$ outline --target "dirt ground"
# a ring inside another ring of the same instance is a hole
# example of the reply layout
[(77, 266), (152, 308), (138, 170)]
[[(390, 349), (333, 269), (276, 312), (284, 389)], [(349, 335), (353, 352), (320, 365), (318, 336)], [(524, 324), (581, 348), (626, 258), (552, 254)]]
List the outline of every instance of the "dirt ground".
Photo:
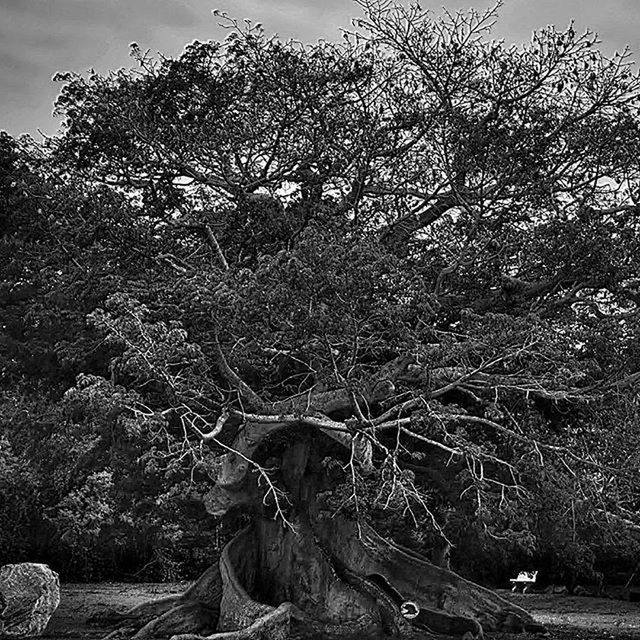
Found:
[(93, 615), (115, 610), (122, 612), (147, 601), (183, 592), (189, 583), (142, 583), (138, 584), (118, 583), (61, 584), (61, 601), (41, 639), (52, 640), (101, 640), (112, 628), (93, 624), (86, 620)]
[[(640, 640), (640, 604), (617, 600), (544, 594), (515, 594), (505, 591), (500, 594), (529, 610), (536, 619), (546, 625), (549, 630), (548, 640)], [(113, 609), (124, 610), (148, 600), (182, 592), (188, 583), (149, 583), (141, 584), (101, 583), (97, 584), (66, 584), (62, 586), (61, 603), (42, 638), (46, 640), (99, 640), (107, 634), (110, 628), (88, 624), (87, 620), (91, 615)], [(541, 636), (501, 634), (488, 634), (488, 640), (531, 640)]]
[[(640, 603), (613, 599), (546, 594), (513, 594), (509, 591), (499, 591), (500, 595), (526, 609), (533, 615), (536, 620), (544, 624), (549, 631), (548, 640), (640, 640)], [(528, 634), (524, 636), (514, 636), (510, 634), (493, 634), (489, 637), (495, 640), (514, 640), (518, 637), (523, 640), (535, 637)]]

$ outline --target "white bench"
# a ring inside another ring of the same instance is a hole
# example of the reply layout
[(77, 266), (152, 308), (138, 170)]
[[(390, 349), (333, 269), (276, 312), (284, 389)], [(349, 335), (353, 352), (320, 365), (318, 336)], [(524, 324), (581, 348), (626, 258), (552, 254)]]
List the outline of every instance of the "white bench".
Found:
[(530, 586), (536, 582), (538, 571), (532, 572), (520, 572), (517, 577), (509, 580), (513, 584), (512, 591), (515, 592), (520, 584), (523, 586), (522, 593), (525, 594)]

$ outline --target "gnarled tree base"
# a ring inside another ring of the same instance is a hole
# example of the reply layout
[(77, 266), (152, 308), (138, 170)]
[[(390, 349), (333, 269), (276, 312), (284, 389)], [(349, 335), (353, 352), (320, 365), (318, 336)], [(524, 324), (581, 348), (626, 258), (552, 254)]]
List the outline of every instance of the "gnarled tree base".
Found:
[[(454, 637), (468, 639), (483, 638), (483, 631), (545, 631), (526, 611), (448, 570), (435, 566), (416, 554), (391, 543), (379, 536), (371, 529), (340, 518), (320, 518), (313, 521), (301, 517), (296, 522), (296, 532), (272, 520), (260, 519), (237, 535), (225, 548), (218, 564), (214, 565), (183, 595), (141, 605), (114, 620), (120, 626), (107, 638), (141, 640), (161, 639), (190, 640), (213, 638), (220, 640), (246, 640), (300, 638), (431, 638)], [(419, 614), (409, 621), (400, 609), (407, 600), (419, 607)]]

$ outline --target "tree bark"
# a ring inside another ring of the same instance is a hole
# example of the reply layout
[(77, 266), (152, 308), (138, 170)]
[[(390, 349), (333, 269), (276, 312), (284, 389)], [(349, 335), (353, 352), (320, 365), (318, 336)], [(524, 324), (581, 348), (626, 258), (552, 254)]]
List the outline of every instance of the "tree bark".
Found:
[[(435, 639), (445, 637), (470, 639), (483, 637), (485, 631), (545, 631), (527, 612), (503, 599), (491, 591), (464, 579), (453, 572), (434, 565), (425, 559), (382, 538), (368, 526), (362, 526), (343, 518), (320, 517), (314, 521), (302, 516), (295, 521), (296, 531), (284, 527), (280, 522), (261, 518), (235, 536), (225, 548), (219, 561), (182, 596), (140, 606), (124, 615), (119, 628), (109, 638), (196, 640), (211, 638), (218, 640), (258, 640), (264, 638), (378, 638), (382, 637)], [(420, 613), (411, 621), (402, 615), (404, 602), (416, 603)], [(156, 616), (148, 621), (150, 612)]]
[[(326, 488), (325, 479), (319, 476), (318, 456), (323, 455), (317, 439), (294, 438), (282, 454), (282, 477), (288, 488), (291, 503), (286, 515), (290, 527), (257, 511), (251, 525), (236, 535), (225, 547), (218, 562), (181, 596), (143, 605), (120, 617), (120, 626), (109, 638), (196, 640), (206, 639), (233, 640), (337, 638), (462, 638), (466, 640), (482, 638), (485, 631), (545, 631), (527, 612), (491, 592), (378, 535), (371, 526), (328, 512), (315, 495)], [(250, 474), (233, 472), (229, 459), (229, 477), (237, 477), (242, 484)], [(255, 440), (243, 453), (257, 452)]]

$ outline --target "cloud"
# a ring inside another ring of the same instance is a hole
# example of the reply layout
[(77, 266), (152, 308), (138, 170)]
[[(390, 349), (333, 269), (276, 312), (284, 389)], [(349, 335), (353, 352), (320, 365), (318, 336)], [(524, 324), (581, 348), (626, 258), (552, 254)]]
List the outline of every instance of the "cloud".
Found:
[(573, 19), (576, 32), (581, 33), (588, 29), (597, 33), (602, 41), (602, 50), (611, 53), (617, 50), (621, 51), (628, 44), (634, 51), (639, 52), (638, 37), (640, 26), (640, 4), (635, 0), (608, 0), (604, 2), (600, 0), (538, 0), (534, 3), (529, 0), (508, 0), (501, 11), (501, 19), (496, 27), (500, 36), (512, 41), (525, 41), (529, 39), (532, 30), (552, 23), (559, 29), (565, 29)]
[(229, 16), (239, 20), (247, 19), (262, 23), (267, 33), (278, 33), (283, 39), (292, 38), (306, 42), (315, 41), (319, 38), (336, 38), (340, 36), (339, 27), (350, 27), (350, 17), (359, 14), (357, 4), (346, 0), (270, 0), (216, 0), (214, 8), (227, 12)]
[(186, 3), (169, 0), (0, 0), (0, 128), (6, 128), (15, 133), (41, 126), (50, 132), (56, 128), (50, 118), (51, 104), (58, 88), (51, 84), (51, 78), (56, 71), (69, 69), (81, 71), (92, 68), (102, 71), (129, 65), (128, 44), (131, 40), (152, 41), (166, 32), (187, 32), (197, 26), (202, 18)]
[[(51, 83), (51, 76), (58, 70), (83, 71), (94, 67), (99, 73), (132, 64), (127, 52), (129, 42), (136, 41), (142, 47), (172, 55), (179, 53), (187, 43), (195, 39), (223, 38), (226, 32), (218, 27), (210, 10), (218, 8), (239, 19), (247, 18), (262, 22), (267, 32), (307, 42), (321, 38), (338, 39), (341, 27), (350, 27), (350, 18), (361, 14), (357, 4), (349, 0), (0, 0), (0, 126), (15, 134), (41, 127), (51, 134), (56, 127), (50, 116), (52, 102), (59, 88)], [(575, 16), (578, 31), (588, 26), (600, 33), (606, 51), (620, 50), (628, 43), (637, 53), (640, 28), (640, 4), (635, 0), (506, 0), (494, 34), (511, 42), (528, 41), (533, 28), (553, 23), (562, 28)], [(422, 0), (421, 5), (438, 13), (442, 5), (453, 10), (471, 5), (484, 9), (493, 0)]]

